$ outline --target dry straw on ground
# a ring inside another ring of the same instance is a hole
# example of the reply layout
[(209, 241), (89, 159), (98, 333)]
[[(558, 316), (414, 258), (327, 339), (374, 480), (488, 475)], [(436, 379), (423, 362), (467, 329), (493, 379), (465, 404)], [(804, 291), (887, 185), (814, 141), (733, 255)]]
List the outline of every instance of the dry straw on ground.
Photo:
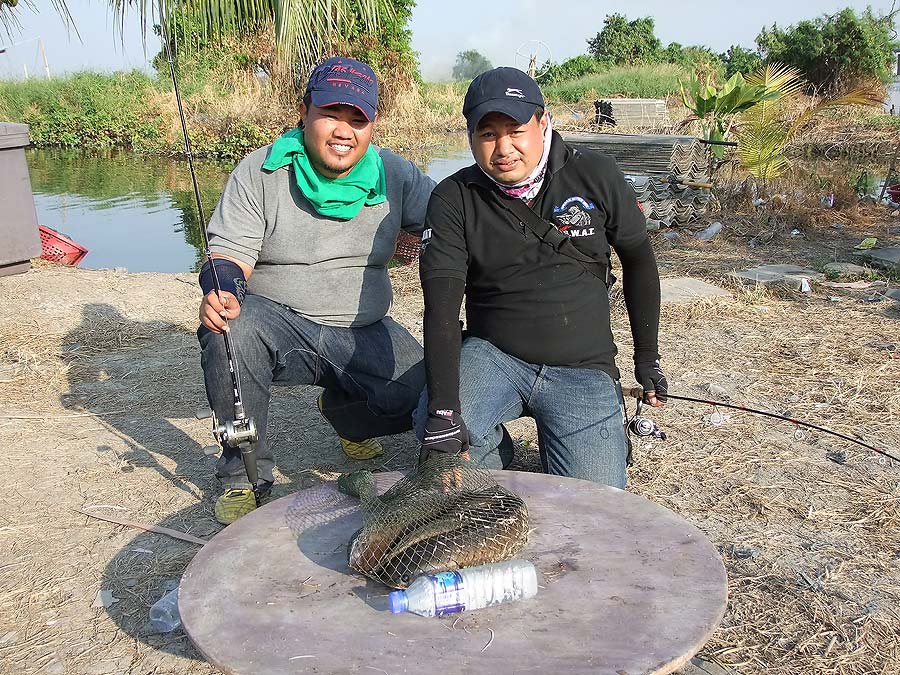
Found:
[[(0, 280), (0, 425), (6, 436), (0, 467), (11, 480), (0, 499), (0, 673), (212, 673), (181, 632), (153, 636), (146, 627), (148, 607), (178, 578), (197, 549), (192, 545), (86, 518), (75, 511), (88, 506), (120, 517), (170, 527), (202, 537), (214, 535), (212, 466), (199, 449), (210, 442), (207, 425), (191, 415), (204, 396), (193, 329), (199, 295), (193, 277), (75, 270), (43, 265), (28, 274)], [(859, 675), (900, 673), (899, 465), (817, 431), (798, 434), (794, 426), (723, 408), (724, 425), (711, 424), (711, 406), (674, 402), (649, 414), (669, 433), (669, 441), (639, 441), (629, 489), (674, 510), (698, 526), (720, 550), (728, 572), (730, 597), (726, 617), (701, 654), (747, 675)], [(729, 401), (796, 416), (900, 453), (899, 318), (889, 303), (846, 294), (835, 301), (820, 290), (808, 296), (733, 288), (731, 297), (664, 308), (660, 336), (672, 392), (698, 397), (727, 396)], [(273, 401), (270, 439), (280, 458), (276, 497), (358, 467), (343, 457), (333, 433), (315, 412), (313, 389), (279, 390)], [(750, 235), (728, 226), (723, 240), (700, 244), (686, 240), (672, 249), (655, 239), (663, 275), (694, 274), (721, 283), (724, 273), (753, 257), (773, 254), (745, 247)], [(396, 294), (393, 316), (421, 338), (422, 302), (415, 265), (392, 270)], [(380, 469), (401, 470), (415, 462), (415, 441), (407, 435), (386, 440)], [(533, 424), (523, 420), (511, 426), (519, 447), (518, 469), (537, 469), (537, 448)], [(614, 321), (625, 382), (629, 382), (630, 337), (620, 293), (614, 293)], [(822, 254), (807, 240), (808, 250), (778, 230), (783, 260)], [(109, 591), (116, 600), (109, 608), (97, 603), (99, 591)], [(848, 224), (848, 242), (867, 226)]]

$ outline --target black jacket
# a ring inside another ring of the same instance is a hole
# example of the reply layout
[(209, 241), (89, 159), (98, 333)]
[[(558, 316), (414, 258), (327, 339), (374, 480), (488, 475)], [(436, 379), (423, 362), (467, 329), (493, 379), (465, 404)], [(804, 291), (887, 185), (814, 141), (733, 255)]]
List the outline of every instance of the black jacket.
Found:
[[(476, 164), (445, 178), (433, 191), (428, 208), (419, 267), (426, 301), (425, 340), (430, 406), (458, 409), (458, 331), (454, 334), (463, 288), (466, 296), (466, 327), (469, 334), (485, 339), (507, 353), (529, 363), (602, 369), (618, 380), (606, 285), (579, 262), (542, 242), (503, 206), (506, 198)], [(566, 234), (580, 251), (609, 265), (611, 246), (622, 260), (626, 298), (637, 352), (656, 359), (660, 285), (644, 219), (633, 191), (611, 157), (570, 147), (554, 132), (545, 181), (530, 208)]]

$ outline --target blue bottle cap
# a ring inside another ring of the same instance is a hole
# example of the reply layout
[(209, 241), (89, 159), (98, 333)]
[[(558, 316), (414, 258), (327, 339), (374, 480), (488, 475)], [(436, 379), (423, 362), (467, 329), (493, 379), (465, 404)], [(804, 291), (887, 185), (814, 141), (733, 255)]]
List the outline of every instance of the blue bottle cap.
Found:
[(405, 591), (401, 590), (391, 591), (389, 595), (389, 604), (391, 613), (402, 613), (407, 611), (408, 605), (407, 597)]

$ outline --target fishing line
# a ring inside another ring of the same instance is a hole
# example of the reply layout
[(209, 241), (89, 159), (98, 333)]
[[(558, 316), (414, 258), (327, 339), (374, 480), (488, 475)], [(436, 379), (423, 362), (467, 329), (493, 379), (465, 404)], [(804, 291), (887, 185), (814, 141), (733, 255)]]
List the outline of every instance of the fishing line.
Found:
[[(238, 366), (234, 357), (235, 351), (226, 320), (226, 328), (222, 331), (233, 392), (234, 420), (220, 425), (213, 412), (213, 433), (218, 440), (233, 448), (240, 448), (248, 479), (252, 488), (256, 491), (258, 477), (254, 445), (258, 439), (257, 431), (253, 419), (245, 416)], [(164, 0), (159, 0), (160, 32), (168, 62), (182, 130), (186, 156), (188, 160), (206, 260), (210, 267), (214, 290), (220, 299), (222, 292), (210, 248), (205, 216), (193, 160), (193, 155), (179, 88), (168, 30), (168, 23)]]
[[(784, 421), (790, 422), (796, 425), (826, 433), (858, 445), (878, 454), (894, 460), (900, 462), (900, 458), (894, 455), (848, 435), (843, 434), (821, 426), (806, 422), (787, 416), (736, 404), (732, 404), (706, 399), (678, 395), (667, 393), (665, 398), (705, 404), (742, 411)], [(640, 388), (634, 388), (629, 393), (640, 401), (643, 392)]]

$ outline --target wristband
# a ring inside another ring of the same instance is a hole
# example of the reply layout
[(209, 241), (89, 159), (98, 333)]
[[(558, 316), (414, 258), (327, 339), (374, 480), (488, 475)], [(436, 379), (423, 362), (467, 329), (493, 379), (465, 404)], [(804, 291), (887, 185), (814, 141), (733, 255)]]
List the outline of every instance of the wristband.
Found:
[[(243, 302), (246, 292), (246, 280), (242, 268), (233, 261), (221, 258), (212, 259), (219, 285), (221, 291), (229, 292), (237, 298), (239, 305)], [(212, 270), (209, 259), (206, 260), (201, 268), (199, 276), (199, 283), (204, 296), (215, 289)]]

